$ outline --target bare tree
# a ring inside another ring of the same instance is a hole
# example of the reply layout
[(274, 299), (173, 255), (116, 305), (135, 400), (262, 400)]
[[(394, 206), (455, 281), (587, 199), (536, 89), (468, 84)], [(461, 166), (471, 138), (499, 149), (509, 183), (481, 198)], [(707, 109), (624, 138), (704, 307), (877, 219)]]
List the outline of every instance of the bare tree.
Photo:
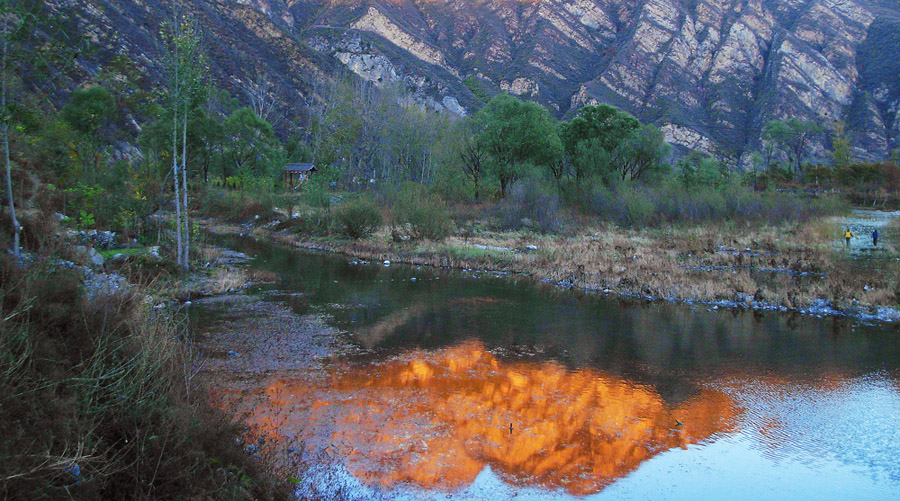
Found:
[(270, 115), (276, 110), (277, 98), (274, 94), (272, 86), (268, 80), (259, 73), (255, 79), (247, 79), (246, 86), (244, 90), (250, 102), (251, 108), (257, 116), (271, 123)]

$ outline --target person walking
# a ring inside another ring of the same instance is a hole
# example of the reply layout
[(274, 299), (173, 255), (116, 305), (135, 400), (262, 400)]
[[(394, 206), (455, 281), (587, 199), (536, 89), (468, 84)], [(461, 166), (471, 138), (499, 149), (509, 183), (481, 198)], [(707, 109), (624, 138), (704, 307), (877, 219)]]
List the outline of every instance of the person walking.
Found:
[(872, 236), (873, 246), (877, 247), (878, 239), (879, 236), (878, 231), (879, 230), (875, 229), (872, 234)]
[(849, 248), (850, 246), (850, 242), (853, 235), (849, 228), (848, 227), (845, 233), (846, 246)]

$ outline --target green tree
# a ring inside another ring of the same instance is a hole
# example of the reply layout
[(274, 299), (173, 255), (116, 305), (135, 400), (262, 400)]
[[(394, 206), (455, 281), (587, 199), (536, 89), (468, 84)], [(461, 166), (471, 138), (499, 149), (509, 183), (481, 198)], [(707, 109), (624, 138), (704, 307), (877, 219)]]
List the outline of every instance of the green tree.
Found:
[(619, 175), (621, 180), (631, 180), (646, 179), (662, 173), (666, 167), (663, 161), (669, 152), (669, 147), (661, 130), (652, 124), (646, 124), (631, 132), (628, 136), (611, 154), (613, 168)]
[(79, 134), (77, 145), (78, 157), (83, 166), (88, 168), (86, 183), (93, 185), (97, 183), (99, 165), (103, 156), (102, 152), (104, 140), (101, 130), (111, 119), (115, 110), (115, 102), (108, 90), (100, 86), (90, 86), (73, 92), (69, 102), (61, 110), (60, 116), (73, 130)]
[(825, 130), (820, 123), (813, 121), (805, 121), (795, 118), (786, 121), (774, 120), (768, 122), (763, 131), (763, 137), (765, 141), (770, 141), (788, 156), (790, 166), (798, 173), (807, 152), (809, 144)]
[(556, 121), (545, 108), (536, 103), (524, 101), (506, 94), (501, 94), (491, 99), (473, 118), (481, 125), (476, 140), (488, 155), (490, 169), (499, 181), (501, 188), (501, 197), (505, 198), (508, 187), (521, 177), (527, 164), (548, 169), (558, 164), (563, 154), (563, 148), (558, 134)]
[(339, 80), (326, 90), (327, 96), (319, 105), (312, 108), (311, 113), (309, 132), (313, 158), (316, 165), (325, 168), (339, 165), (344, 168), (351, 158), (355, 143), (363, 127), (359, 110), (354, 106), (353, 87), (349, 81)]
[(61, 111), (61, 117), (69, 123), (73, 129), (83, 134), (90, 135), (96, 134), (99, 129), (109, 121), (114, 111), (115, 103), (113, 98), (107, 89), (101, 86), (90, 86), (73, 92), (69, 102)]
[(242, 172), (259, 176), (271, 176), (274, 172), (274, 168), (281, 158), (281, 146), (276, 137), (271, 124), (259, 117), (248, 106), (237, 110), (227, 117), (223, 125), (223, 134), (227, 145), (223, 151), (223, 163), (222, 167), (223, 179)]
[(474, 189), (474, 198), (477, 202), (480, 198), (480, 190), (481, 182), (486, 173), (487, 162), (486, 153), (481, 144), (476, 140), (480, 131), (478, 121), (467, 120), (462, 122), (456, 129), (460, 141), (459, 150), (460, 165), (465, 176), (472, 182)]
[(718, 187), (726, 180), (727, 170), (718, 160), (713, 157), (697, 151), (693, 151), (689, 154), (678, 161), (678, 175), (685, 187), (690, 188), (699, 186), (708, 187)]
[(574, 167), (576, 179), (580, 180), (592, 174), (597, 174), (611, 168), (611, 154), (642, 125), (636, 118), (611, 106), (603, 104), (596, 106), (586, 106), (580, 109), (575, 117), (571, 121), (561, 123), (560, 134), (569, 163)]
[(842, 122), (836, 122), (834, 130), (832, 134), (832, 157), (834, 161), (834, 166), (839, 168), (848, 166), (852, 163), (851, 142), (846, 130), (846, 125)]
[[(172, 171), (175, 190), (177, 260), (183, 270), (189, 269), (190, 240), (190, 228), (188, 216), (187, 155), (187, 134), (190, 117), (201, 108), (207, 96), (204, 78), (207, 68), (207, 62), (201, 51), (199, 35), (193, 21), (181, 13), (180, 5), (176, 3), (173, 23), (161, 34), (167, 46), (167, 59), (169, 76), (168, 95), (168, 103), (172, 121)], [(181, 167), (178, 163), (179, 136), (181, 136)]]

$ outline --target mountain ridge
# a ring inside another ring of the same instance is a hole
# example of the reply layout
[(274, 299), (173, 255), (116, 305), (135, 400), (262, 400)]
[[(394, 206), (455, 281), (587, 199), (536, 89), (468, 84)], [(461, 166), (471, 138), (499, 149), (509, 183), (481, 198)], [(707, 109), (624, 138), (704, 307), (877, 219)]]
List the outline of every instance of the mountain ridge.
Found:
[[(560, 118), (569, 118), (580, 105), (610, 103), (663, 128), (669, 141), (684, 148), (700, 148), (723, 158), (747, 161), (751, 151), (759, 148), (761, 130), (767, 120), (793, 117), (818, 121), (831, 128), (836, 120), (847, 122), (857, 159), (877, 160), (888, 156), (900, 137), (900, 74), (891, 69), (891, 54), (900, 49), (900, 5), (876, 0), (303, 0), (199, 0), (190, 4), (201, 25), (214, 37), (213, 76), (238, 89), (248, 77), (250, 60), (260, 77), (272, 82), (285, 108), (310, 105), (317, 83), (343, 68), (379, 85), (400, 84), (429, 106), (461, 114), (475, 110), (482, 104), (474, 89), (488, 96), (503, 91), (542, 103)], [(132, 10), (118, 25), (139, 27), (161, 22), (163, 1), (47, 0), (56, 9)], [(812, 156), (826, 162), (829, 139), (824, 134)], [(103, 21), (82, 13), (85, 22), (103, 31)]]

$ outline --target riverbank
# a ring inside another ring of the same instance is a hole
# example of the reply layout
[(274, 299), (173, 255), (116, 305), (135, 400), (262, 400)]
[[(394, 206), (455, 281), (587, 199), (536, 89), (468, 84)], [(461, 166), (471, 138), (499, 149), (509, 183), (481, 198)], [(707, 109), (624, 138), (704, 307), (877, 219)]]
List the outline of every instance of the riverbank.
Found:
[(292, 232), (290, 221), (275, 221), (264, 224), (229, 225), (207, 220), (204, 225), (213, 233), (248, 234), (304, 249), (340, 253), (359, 260), (517, 273), (564, 287), (596, 293), (723, 307), (791, 311), (820, 316), (847, 316), (867, 321), (900, 321), (900, 312), (897, 308), (898, 276), (900, 269), (895, 235), (884, 236), (881, 249), (861, 260), (857, 254), (836, 247), (834, 235), (839, 234), (843, 219), (822, 219), (773, 227), (702, 226), (685, 229), (670, 228), (630, 230), (609, 225), (586, 228), (573, 237), (551, 236), (522, 232), (508, 233), (486, 232), (468, 236), (454, 235), (441, 242), (415, 241), (393, 241), (391, 228), (383, 228), (368, 238), (356, 240), (308, 236)]
[[(289, 499), (292, 491), (286, 479), (273, 475), (268, 464), (246, 452), (239, 441), (245, 430), (227, 414), (211, 405), (206, 388), (195, 379), (197, 369), (191, 333), (186, 327), (183, 304), (187, 298), (243, 288), (256, 277), (238, 269), (238, 254), (206, 247), (200, 254), (207, 266), (192, 274), (181, 274), (158, 248), (122, 247), (112, 242), (80, 242), (84, 232), (65, 231), (47, 224), (39, 241), (29, 242), (21, 258), (0, 254), (0, 425), (5, 431), (0, 442), (0, 498), (157, 499)], [(28, 220), (26, 231), (37, 232)]]

